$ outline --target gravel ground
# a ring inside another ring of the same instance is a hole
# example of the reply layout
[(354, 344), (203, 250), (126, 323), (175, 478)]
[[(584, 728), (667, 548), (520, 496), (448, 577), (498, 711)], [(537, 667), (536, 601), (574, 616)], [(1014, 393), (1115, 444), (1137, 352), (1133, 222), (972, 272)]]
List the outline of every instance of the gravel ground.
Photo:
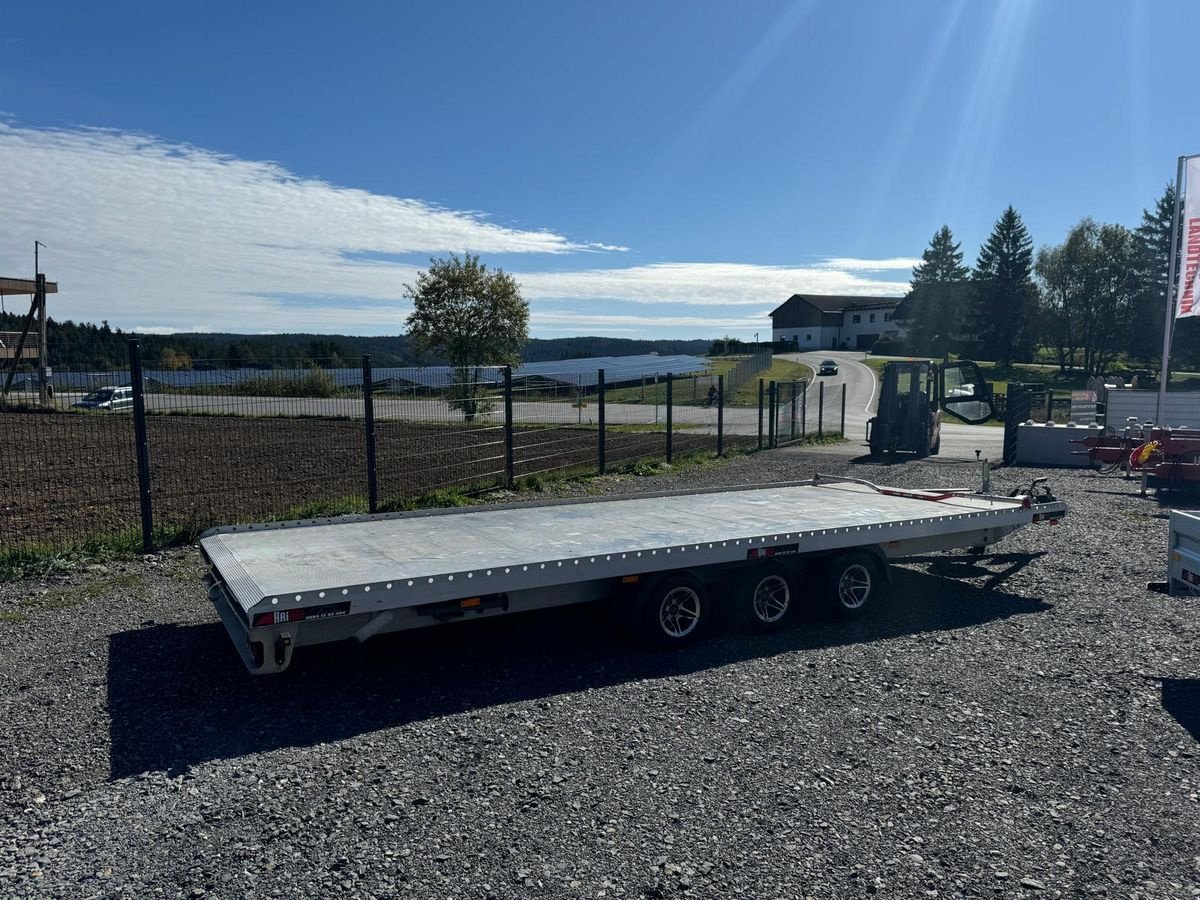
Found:
[[(1118, 479), (1052, 471), (1052, 484), (1072, 509), (1063, 525), (1026, 528), (981, 560), (942, 555), (897, 567), (891, 601), (853, 625), (807, 619), (772, 637), (724, 634), (675, 654), (634, 649), (595, 608), (575, 608), (377, 639), (364, 647), (308, 648), (283, 677), (248, 678), (202, 593), (194, 550), (93, 567), (52, 582), (0, 585), (0, 894), (11, 897), (749, 897), (1200, 897), (1200, 622), (1192, 604), (1145, 591), (1145, 581), (1164, 577), (1165, 509)], [(688, 471), (687, 486), (785, 479), (852, 465), (856, 475), (912, 487), (974, 483), (974, 467), (919, 462), (883, 468), (792, 451)], [(622, 493), (679, 486), (679, 478), (630, 476), (561, 490)], [(994, 479), (1004, 489), (1043, 473), (1006, 469)]]

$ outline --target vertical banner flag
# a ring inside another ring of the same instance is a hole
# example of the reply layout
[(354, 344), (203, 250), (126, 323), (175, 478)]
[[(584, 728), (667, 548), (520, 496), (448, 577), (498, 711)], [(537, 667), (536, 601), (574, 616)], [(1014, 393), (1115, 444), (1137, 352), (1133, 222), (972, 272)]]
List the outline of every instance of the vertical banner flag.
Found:
[(1179, 281), (1176, 291), (1178, 299), (1176, 318), (1200, 315), (1200, 305), (1197, 301), (1197, 279), (1200, 272), (1200, 157), (1193, 156), (1186, 159), (1186, 187), (1182, 215), (1182, 233), (1181, 260), (1179, 266)]

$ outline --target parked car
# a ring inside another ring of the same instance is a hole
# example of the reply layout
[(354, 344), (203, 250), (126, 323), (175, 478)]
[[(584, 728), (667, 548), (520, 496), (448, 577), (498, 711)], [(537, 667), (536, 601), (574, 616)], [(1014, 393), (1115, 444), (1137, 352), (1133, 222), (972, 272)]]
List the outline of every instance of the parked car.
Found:
[(836, 361), (831, 359), (827, 359), (820, 362), (818, 374), (822, 376), (827, 375), (834, 375), (838, 374), (838, 365)]
[(73, 408), (112, 411), (124, 409), (133, 409), (133, 399), (132, 388), (128, 386), (121, 387), (107, 387), (94, 390), (73, 404)]

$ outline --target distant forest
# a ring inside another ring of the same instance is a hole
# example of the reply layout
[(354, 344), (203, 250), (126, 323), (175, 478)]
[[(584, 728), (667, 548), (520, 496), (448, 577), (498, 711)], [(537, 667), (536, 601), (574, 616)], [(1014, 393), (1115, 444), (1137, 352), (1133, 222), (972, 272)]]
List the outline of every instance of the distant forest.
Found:
[[(357, 366), (364, 354), (370, 354), (375, 367), (436, 365), (445, 362), (413, 350), (405, 336), (359, 336), (297, 333), (293, 334), (252, 335), (228, 333), (182, 333), (166, 335), (127, 333), (104, 322), (99, 325), (48, 319), (49, 364), (67, 370), (109, 370), (128, 366), (128, 339), (140, 339), (144, 365), (149, 368), (236, 368), (241, 367), (290, 368), (316, 362), (327, 367)], [(530, 362), (653, 353), (705, 355), (713, 344), (705, 340), (638, 340), (602, 337), (574, 337), (555, 339), (533, 339), (524, 347), (523, 360)], [(21, 314), (0, 314), (0, 331), (20, 331), (23, 321)]]

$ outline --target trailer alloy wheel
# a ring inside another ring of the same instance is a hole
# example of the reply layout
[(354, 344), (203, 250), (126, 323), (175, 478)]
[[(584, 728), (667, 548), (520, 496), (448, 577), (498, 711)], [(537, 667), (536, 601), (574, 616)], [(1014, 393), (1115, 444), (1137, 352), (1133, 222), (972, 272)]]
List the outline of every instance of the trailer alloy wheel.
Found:
[(641, 614), (643, 636), (651, 643), (660, 647), (680, 647), (690, 643), (699, 637), (705, 623), (708, 603), (706, 590), (700, 581), (687, 573), (669, 573), (648, 583), (642, 593)]
[(786, 625), (796, 606), (796, 596), (794, 572), (787, 566), (775, 560), (754, 565), (745, 574), (739, 596), (745, 619), (750, 628), (760, 631), (778, 630)]
[(860, 550), (851, 550), (833, 557), (828, 561), (826, 577), (827, 597), (833, 612), (841, 618), (855, 618), (863, 614), (872, 601), (877, 601), (885, 587), (884, 577), (879, 560), (871, 553)]

